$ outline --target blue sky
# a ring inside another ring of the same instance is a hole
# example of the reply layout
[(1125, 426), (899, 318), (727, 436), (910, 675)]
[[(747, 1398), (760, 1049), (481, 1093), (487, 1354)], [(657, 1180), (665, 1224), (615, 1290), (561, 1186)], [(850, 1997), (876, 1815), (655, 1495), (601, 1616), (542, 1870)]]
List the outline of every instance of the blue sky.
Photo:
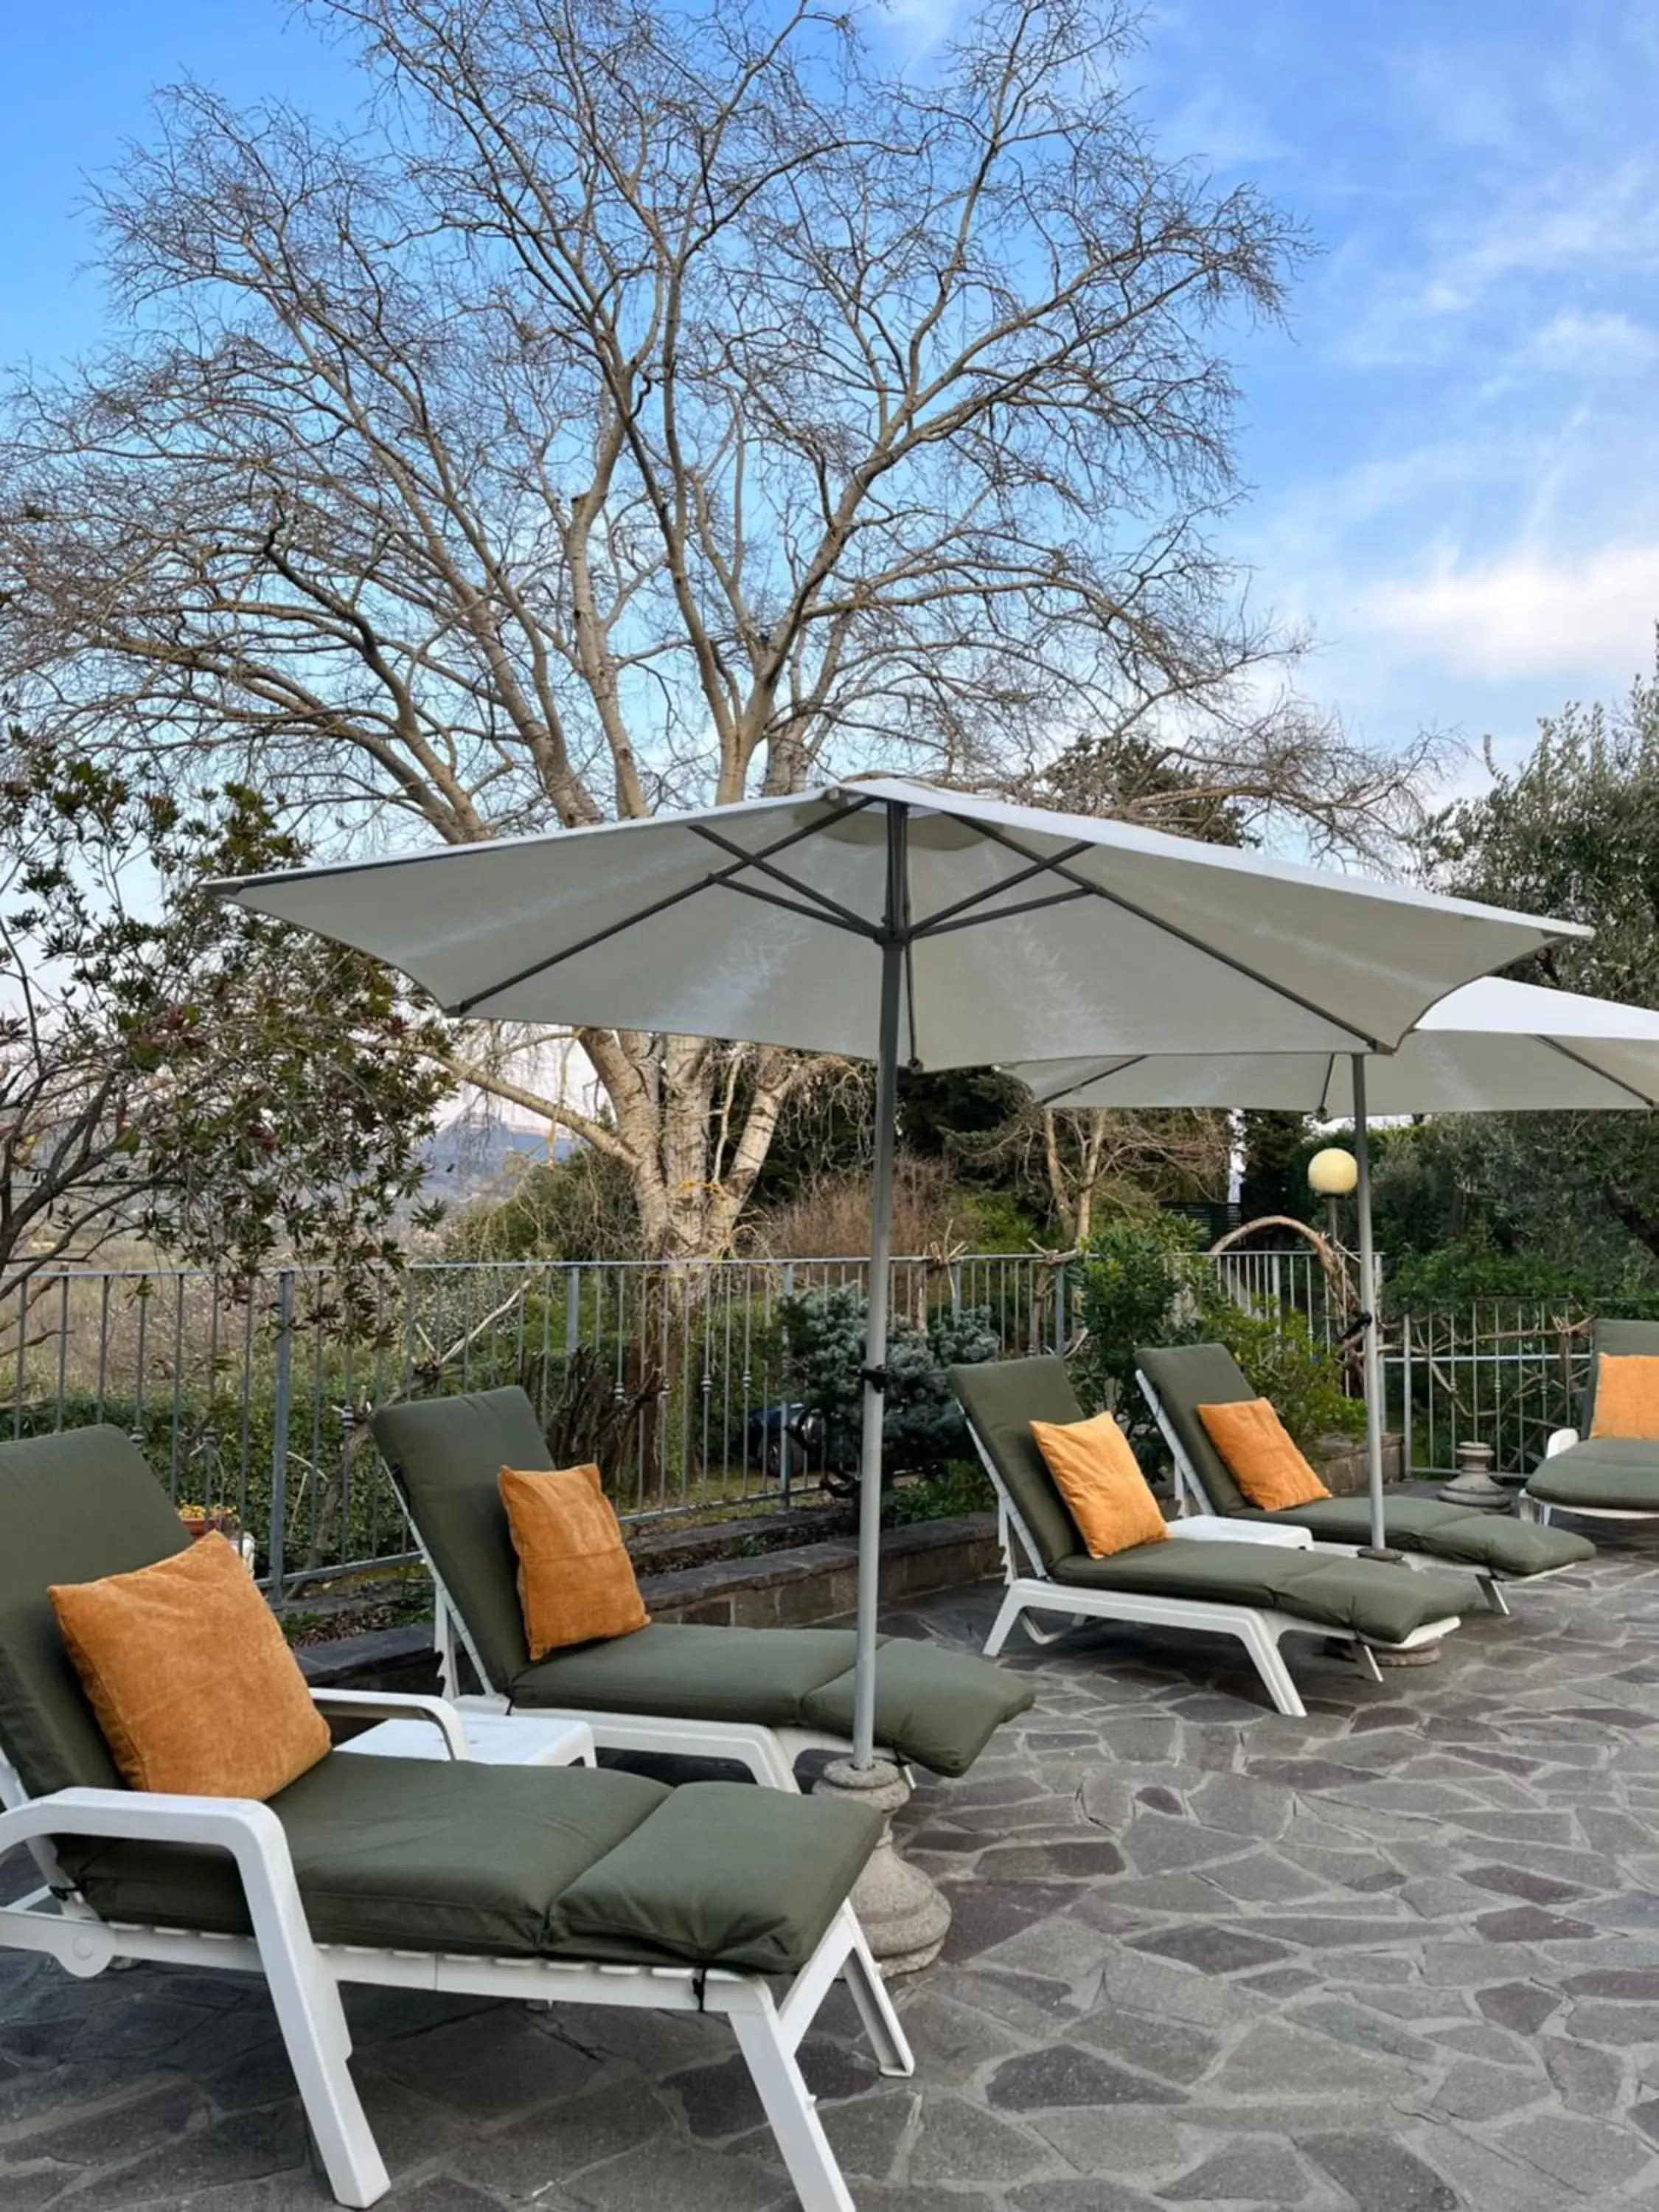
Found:
[[(1167, 147), (1259, 183), (1304, 221), (1322, 251), (1296, 288), (1291, 333), (1259, 332), (1241, 342), (1244, 466), (1255, 489), (1228, 529), (1255, 572), (1255, 594), (1318, 636), (1305, 684), (1380, 741), (1431, 725), (1513, 748), (1564, 699), (1613, 696), (1651, 664), (1659, 590), (1659, 9), (1638, 0), (1187, 0), (1154, 9), (1134, 71)], [(149, 88), (186, 70), (234, 98), (285, 95), (344, 118), (362, 95), (345, 59), (265, 0), (63, 0), (8, 21), (8, 127), (0, 136), (0, 359), (49, 361), (96, 342), (102, 311), (95, 277), (75, 274), (94, 242), (73, 210), (84, 178), (145, 129)], [(951, 0), (902, 0), (899, 35), (922, 45), (948, 25)]]

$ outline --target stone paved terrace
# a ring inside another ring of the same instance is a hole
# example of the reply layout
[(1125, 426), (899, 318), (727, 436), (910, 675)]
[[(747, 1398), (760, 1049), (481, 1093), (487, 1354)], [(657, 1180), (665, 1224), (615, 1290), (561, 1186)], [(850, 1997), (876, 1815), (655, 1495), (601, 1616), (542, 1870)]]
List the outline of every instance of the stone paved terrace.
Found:
[[(853, 2043), (850, 2008), (830, 2011), (804, 2058), (862, 2212), (1558, 2212), (1565, 2207), (1659, 2206), (1659, 1550), (1616, 1541), (1592, 1569), (1516, 1596), (1513, 1621), (1474, 1614), (1445, 1662), (1368, 1686), (1344, 1663), (1309, 1658), (1297, 1668), (1313, 1708), (1305, 1723), (1273, 1717), (1222, 1645), (1170, 1638), (1157, 1645), (1106, 1631), (1063, 1653), (1016, 1656), (1042, 1684), (1030, 1723), (964, 1784), (925, 1786), (912, 1808), (915, 1851), (951, 1887), (957, 1913), (947, 1959), (902, 1996), (921, 2066), (914, 2084), (879, 2083)], [(360, 1990), (349, 2002), (366, 2100), (395, 2178), (387, 2212), (766, 2212), (793, 2203), (729, 2041), (715, 2024), (597, 2011), (537, 2012)], [(270, 2014), (257, 1988), (233, 1978), (144, 1968), (76, 1985), (46, 1961), (0, 1961), (0, 2208), (197, 2206), (219, 2212), (284, 2212), (325, 2204)], [(980, 1590), (927, 1605), (893, 1626), (963, 1642), (983, 1631), (992, 1597)]]

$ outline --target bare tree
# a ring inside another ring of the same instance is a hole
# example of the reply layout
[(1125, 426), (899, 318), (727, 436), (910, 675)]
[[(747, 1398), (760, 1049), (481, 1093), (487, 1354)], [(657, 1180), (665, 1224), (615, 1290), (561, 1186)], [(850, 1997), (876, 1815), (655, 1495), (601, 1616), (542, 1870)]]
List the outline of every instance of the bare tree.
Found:
[[(1133, 18), (1117, 0), (988, 0), (936, 62), (900, 66), (876, 19), (737, 0), (678, 13), (653, 0), (315, 0), (314, 16), (356, 45), (378, 100), (366, 133), (335, 136), (285, 107), (238, 112), (193, 85), (162, 97), (159, 135), (100, 197), (123, 340), (68, 380), (20, 384), (0, 453), (0, 664), (58, 736), (96, 749), (208, 750), (307, 817), (309, 835), (466, 840), (777, 792), (882, 760), (969, 784), (1012, 781), (1091, 732), (1248, 728), (1256, 670), (1284, 644), (1249, 612), (1211, 528), (1234, 497), (1228, 326), (1278, 312), (1296, 234), (1250, 191), (1221, 191), (1152, 147), (1119, 81)], [(479, 1068), (629, 1165), (649, 1248), (671, 1255), (722, 1249), (754, 1182), (799, 1063), (781, 1053), (589, 1028), (578, 1033), (609, 1102), (602, 1113)], [(1338, 787), (1358, 816), (1391, 799), (1391, 770), (1376, 763)], [(1273, 773), (1267, 723), (1232, 750), (1250, 792)], [(1316, 757), (1284, 801), (1326, 784), (1319, 732), (1302, 727)], [(1218, 743), (1204, 770), (1222, 787), (1234, 773)]]

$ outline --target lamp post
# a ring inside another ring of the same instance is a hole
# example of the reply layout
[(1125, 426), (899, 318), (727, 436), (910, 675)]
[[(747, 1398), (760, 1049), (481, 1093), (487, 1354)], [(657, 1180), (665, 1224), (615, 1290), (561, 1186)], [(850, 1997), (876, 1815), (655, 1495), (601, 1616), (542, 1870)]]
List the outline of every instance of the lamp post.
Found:
[(1358, 1165), (1352, 1153), (1339, 1146), (1319, 1150), (1309, 1161), (1306, 1177), (1314, 1194), (1327, 1200), (1328, 1237), (1334, 1247), (1337, 1246), (1338, 1200), (1353, 1193), (1358, 1180)]
[(1363, 1057), (1355, 1056), (1352, 1071), (1354, 1091), (1354, 1151), (1336, 1147), (1324, 1148), (1310, 1161), (1308, 1173), (1310, 1188), (1328, 1199), (1334, 1242), (1336, 1200), (1350, 1192), (1357, 1194), (1359, 1217), (1358, 1285), (1359, 1313), (1355, 1326), (1360, 1336), (1366, 1418), (1368, 1483), (1371, 1510), (1371, 1556), (1398, 1558), (1387, 1546), (1382, 1492), (1382, 1410), (1370, 1180), (1370, 1166)]

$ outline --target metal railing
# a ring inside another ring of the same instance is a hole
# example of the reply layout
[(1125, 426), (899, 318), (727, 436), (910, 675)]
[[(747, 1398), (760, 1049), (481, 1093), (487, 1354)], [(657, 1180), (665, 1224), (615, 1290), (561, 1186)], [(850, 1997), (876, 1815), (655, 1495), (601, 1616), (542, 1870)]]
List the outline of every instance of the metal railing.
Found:
[[(853, 1257), (806, 1261), (416, 1263), (354, 1302), (325, 1271), (286, 1268), (251, 1286), (191, 1269), (65, 1271), (34, 1279), (27, 1300), (0, 1307), (0, 1436), (19, 1437), (104, 1421), (138, 1442), (178, 1504), (196, 1505), (246, 1538), (273, 1591), (413, 1555), (408, 1523), (368, 1425), (374, 1409), (404, 1398), (521, 1383), (555, 1434), (585, 1438), (604, 1429), (607, 1479), (620, 1514), (633, 1522), (790, 1498), (836, 1477), (809, 1425), (793, 1419), (790, 1354), (779, 1303), (793, 1293), (867, 1285), (867, 1263)], [(939, 1308), (982, 1309), (1009, 1352), (1064, 1347), (1073, 1326), (1067, 1271), (1029, 1255), (896, 1260), (892, 1311), (921, 1325)]]
[[(418, 1263), (377, 1285), (368, 1304), (348, 1305), (340, 1285), (321, 1271), (283, 1268), (251, 1288), (196, 1270), (70, 1271), (36, 1279), (27, 1300), (0, 1307), (0, 1435), (21, 1436), (107, 1420), (138, 1441), (177, 1502), (200, 1504), (251, 1540), (258, 1566), (275, 1590), (412, 1555), (408, 1525), (368, 1425), (373, 1409), (397, 1400), (520, 1382), (571, 1459), (599, 1455), (585, 1440), (603, 1427), (607, 1477), (619, 1510), (629, 1521), (696, 1515), (815, 1492), (842, 1477), (801, 1411), (781, 1303), (793, 1293), (866, 1286), (867, 1264), (853, 1257), (806, 1261)], [(1573, 1419), (1588, 1358), (1584, 1318), (1508, 1303), (1460, 1313), (1389, 1316), (1384, 1360), (1389, 1422), (1404, 1429), (1416, 1472), (1450, 1469), (1456, 1443), (1474, 1436), (1495, 1445), (1500, 1468), (1530, 1466), (1549, 1430)], [(1032, 1254), (896, 1260), (891, 1310), (920, 1326), (941, 1309), (979, 1310), (1006, 1354), (1065, 1348), (1077, 1338), (1078, 1270)], [(1261, 1314), (1295, 1313), (1328, 1345), (1345, 1321), (1312, 1251), (1231, 1253), (1213, 1261), (1231, 1295)]]

